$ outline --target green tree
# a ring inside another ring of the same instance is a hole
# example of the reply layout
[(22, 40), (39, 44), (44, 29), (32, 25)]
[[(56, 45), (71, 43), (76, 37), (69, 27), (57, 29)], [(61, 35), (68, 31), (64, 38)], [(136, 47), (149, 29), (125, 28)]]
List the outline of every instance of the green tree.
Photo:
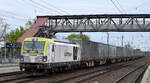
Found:
[(69, 35), (65, 38), (70, 39), (81, 39), (86, 40), (90, 40), (90, 37), (88, 35), (82, 34), (71, 34)]
[[(10, 57), (16, 56), (20, 56), (21, 46), (21, 44), (17, 43), (16, 45), (17, 40), (24, 34), (27, 29), (28, 28), (34, 23), (32, 21), (28, 21), (25, 25), (25, 27), (19, 26), (21, 27), (19, 27), (14, 30), (12, 30), (9, 32), (4, 36), (5, 38), (5, 42), (13, 43), (13, 48), (7, 48), (8, 52), (7, 50), (7, 53), (13, 56)], [(0, 54), (3, 55), (4, 55), (4, 51), (2, 50), (5, 48), (1, 48), (1, 50)]]
[(31, 20), (27, 21), (27, 23), (25, 25), (25, 27), (20, 26), (20, 27), (16, 29), (11, 31), (5, 35), (6, 39), (5, 41), (8, 42), (12, 43), (17, 42), (17, 41), (25, 32), (34, 22), (36, 20)]
[(20, 25), (20, 27), (16, 29), (11, 31), (8, 33), (7, 33), (5, 37), (6, 37), (6, 40), (4, 41), (12, 43), (16, 42), (19, 38), (21, 35), (22, 37), (22, 35), (26, 30), (22, 27)]

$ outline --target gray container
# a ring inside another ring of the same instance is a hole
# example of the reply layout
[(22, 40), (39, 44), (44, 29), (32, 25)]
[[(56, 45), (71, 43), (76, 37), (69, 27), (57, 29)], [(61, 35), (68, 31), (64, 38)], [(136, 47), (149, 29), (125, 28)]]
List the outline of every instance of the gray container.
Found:
[(110, 59), (112, 59), (117, 58), (116, 51), (116, 47), (111, 45), (109, 45), (109, 55), (108, 55)]
[(126, 57), (133, 57), (134, 55), (134, 50), (130, 48), (125, 48), (127, 49), (126, 53), (127, 53)]
[(101, 58), (99, 54), (99, 47), (98, 43), (90, 41), (85, 41), (84, 39), (81, 43), (80, 41), (81, 49), (81, 60), (84, 60), (82, 61), (87, 60), (91, 60), (100, 59)]
[(92, 60), (108, 59), (112, 59), (123, 58), (128, 57), (139, 56), (143, 55), (142, 54), (140, 50), (139, 52), (134, 50), (134, 49), (122, 47), (109, 45), (97, 42), (90, 41), (84, 40), (73, 40), (74, 43), (74, 41), (79, 43), (81, 47), (81, 61)]
[[(96, 60), (105, 59), (109, 59), (116, 58), (116, 47), (111, 45), (107, 46), (109, 45), (101, 43), (90, 41), (82, 40), (82, 43), (80, 40), (81, 50), (81, 59), (82, 61), (89, 60)], [(109, 47), (109, 51), (108, 49)]]
[(136, 57), (140, 56), (139, 57), (144, 55), (144, 53), (138, 49), (134, 50), (134, 56), (138, 56)]
[(116, 47), (116, 55), (118, 58), (125, 57), (125, 49), (122, 47)]
[(99, 55), (101, 59), (106, 59), (110, 56), (107, 55), (109, 55), (108, 50), (108, 45), (100, 43), (98, 44), (99, 48), (98, 47), (99, 51)]

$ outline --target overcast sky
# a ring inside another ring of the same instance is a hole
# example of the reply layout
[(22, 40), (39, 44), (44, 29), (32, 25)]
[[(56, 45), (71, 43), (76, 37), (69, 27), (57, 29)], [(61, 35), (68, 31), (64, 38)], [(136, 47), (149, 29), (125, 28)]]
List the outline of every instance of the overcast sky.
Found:
[[(5, 20), (9, 25), (10, 23), (10, 29), (14, 29), (19, 26), (24, 26), (27, 21), (27, 20), (36, 18), (37, 15), (51, 15), (62, 14), (60, 15), (69, 14), (119, 14), (144, 14), (149, 14), (150, 12), (149, 7), (150, 9), (150, 0), (0, 0), (0, 16), (1, 18), (5, 18)], [(150, 50), (150, 34), (148, 33), (120, 33), (110, 32), (110, 44), (117, 45), (121, 45), (121, 37), (124, 36), (124, 44), (130, 43), (134, 48), (140, 48), (143, 50)], [(105, 33), (85, 33), (88, 34), (90, 36), (93, 41), (98, 41), (106, 43), (107, 34)], [(67, 34), (56, 34), (59, 36), (65, 36), (69, 34)], [(116, 5), (117, 7), (114, 6)], [(118, 10), (117, 8), (118, 6)]]

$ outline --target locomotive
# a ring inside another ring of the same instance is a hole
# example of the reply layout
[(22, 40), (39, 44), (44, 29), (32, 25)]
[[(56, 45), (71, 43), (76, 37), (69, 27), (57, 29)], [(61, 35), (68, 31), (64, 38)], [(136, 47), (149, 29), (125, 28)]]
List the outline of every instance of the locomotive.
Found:
[(143, 56), (143, 52), (139, 50), (125, 47), (122, 47), (105, 44), (102, 43), (85, 40), (64, 40), (52, 39), (37, 37), (31, 37), (25, 39), (22, 45), (21, 52), (22, 58), (21, 56), (20, 63), (20, 70), (23, 71), (44, 71), (48, 72), (64, 70), (64, 69), (68, 69), (80, 67), (91, 67), (104, 64), (111, 62), (112, 63), (123, 61), (126, 61), (142, 57)]

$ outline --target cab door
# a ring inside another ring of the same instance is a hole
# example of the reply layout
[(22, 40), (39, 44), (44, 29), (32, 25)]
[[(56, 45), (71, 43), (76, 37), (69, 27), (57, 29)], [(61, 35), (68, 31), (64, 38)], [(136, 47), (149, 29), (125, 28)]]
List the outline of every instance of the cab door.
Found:
[(53, 43), (52, 47), (51, 51), (52, 49), (51, 58), (52, 62), (54, 62), (55, 58), (55, 45)]
[(51, 62), (51, 54), (52, 56), (51, 49), (52, 49), (51, 45), (48, 45), (47, 54), (46, 54), (48, 62)]
[(78, 48), (79, 47), (73, 47), (73, 60), (77, 60)]

